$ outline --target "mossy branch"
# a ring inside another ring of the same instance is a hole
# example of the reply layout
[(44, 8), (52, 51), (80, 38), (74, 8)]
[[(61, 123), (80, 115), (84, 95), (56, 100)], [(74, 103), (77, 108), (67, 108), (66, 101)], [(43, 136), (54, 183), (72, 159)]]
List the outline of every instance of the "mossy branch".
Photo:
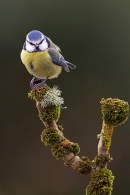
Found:
[[(102, 98), (101, 102), (100, 100), (102, 113), (103, 122), (101, 132), (98, 136), (99, 140), (98, 149), (98, 155), (100, 156), (102, 155), (106, 157), (107, 155), (108, 157), (110, 147), (111, 145), (111, 141), (113, 133), (114, 128), (122, 124), (128, 119), (130, 110), (128, 102), (126, 102), (117, 98), (108, 98), (106, 99)], [(107, 165), (106, 163), (105, 168)], [(107, 161), (106, 162), (107, 164)]]
[(47, 86), (43, 86), (38, 89), (34, 90), (31, 90), (28, 95), (30, 98), (35, 100), (36, 102), (36, 106), (38, 110), (40, 119), (43, 123), (46, 129), (42, 132), (41, 136), (41, 140), (44, 144), (45, 146), (50, 145), (51, 149), (52, 155), (56, 157), (56, 159), (63, 159), (65, 165), (71, 167), (76, 170), (80, 173), (86, 175), (90, 177), (93, 171), (93, 168), (90, 161), (87, 157), (81, 157), (81, 158), (77, 155), (80, 151), (79, 145), (77, 143), (71, 142), (67, 139), (65, 137), (63, 133), (63, 128), (60, 126), (56, 124), (60, 116), (60, 111), (62, 107), (63, 102), (64, 104), (63, 98), (60, 97), (61, 93), (61, 92), (57, 87), (53, 87), (52, 89)]
[(28, 94), (29, 98), (36, 100), (36, 106), (38, 110), (40, 119), (43, 123), (45, 127), (41, 135), (41, 140), (45, 146), (51, 146), (51, 151), (53, 156), (57, 159), (64, 159), (64, 165), (71, 167), (77, 171), (81, 174), (90, 177), (90, 182), (86, 190), (86, 195), (111, 195), (113, 187), (113, 183), (114, 177), (111, 171), (107, 169), (107, 163), (113, 159), (110, 156), (109, 151), (111, 144), (111, 140), (114, 128), (115, 127), (122, 124), (127, 120), (129, 116), (129, 112), (130, 112), (128, 103), (122, 100), (109, 98), (100, 100), (101, 106), (103, 119), (103, 123), (101, 132), (98, 136), (99, 140), (97, 156), (91, 162), (87, 156), (80, 157), (77, 155), (80, 151), (80, 148), (78, 144), (70, 141), (64, 136), (63, 131), (63, 127), (56, 123), (60, 116), (60, 112), (63, 107), (64, 100), (61, 96), (61, 91), (56, 87), (51, 88), (47, 86), (42, 86), (37, 89), (32, 89)]

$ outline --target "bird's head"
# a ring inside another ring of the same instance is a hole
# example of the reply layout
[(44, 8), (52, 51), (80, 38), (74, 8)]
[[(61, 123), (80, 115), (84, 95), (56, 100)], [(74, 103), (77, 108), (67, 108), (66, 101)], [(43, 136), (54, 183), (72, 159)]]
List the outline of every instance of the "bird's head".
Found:
[(26, 40), (24, 44), (23, 48), (29, 52), (32, 52), (43, 51), (47, 49), (48, 49), (49, 45), (49, 41), (46, 36), (41, 33), (42, 32), (35, 30), (33, 30), (29, 32), (26, 37)]

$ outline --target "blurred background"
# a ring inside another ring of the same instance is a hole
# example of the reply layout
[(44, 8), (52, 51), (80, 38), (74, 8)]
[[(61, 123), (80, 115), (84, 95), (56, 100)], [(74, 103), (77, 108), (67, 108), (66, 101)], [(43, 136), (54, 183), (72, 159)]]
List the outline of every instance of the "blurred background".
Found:
[[(27, 0), (13, 0), (11, 1), (5, 0), (0, 2), (0, 23), (1, 27), (0, 32), (0, 65), (1, 80), (0, 95), (1, 101), (0, 117), (0, 195), (67, 195), (75, 194), (73, 195), (85, 194), (85, 189), (90, 179), (80, 175), (75, 171), (70, 168), (64, 166), (62, 160), (56, 160), (52, 155), (49, 147), (45, 147), (40, 140), (40, 135), (44, 128), (43, 123), (39, 120), (37, 110), (35, 106), (35, 102), (28, 98), (29, 84), (32, 77), (26, 70), (20, 59), (20, 53), (27, 33), (31, 30), (36, 29), (41, 31), (50, 38), (62, 49), (62, 53), (65, 58), (76, 65), (77, 69), (68, 73), (64, 71), (57, 79), (49, 80), (46, 83), (51, 87), (55, 85), (59, 86), (62, 91), (62, 95), (65, 99), (65, 105), (67, 109), (62, 110), (60, 119), (57, 124), (63, 124), (65, 136), (71, 141), (79, 143), (81, 150), (79, 156), (85, 155), (92, 159), (96, 156), (98, 143), (97, 136), (100, 132), (102, 124), (102, 119), (100, 105), (101, 98), (116, 97), (130, 102), (130, 34), (130, 1), (93, 0), (54, 0)], [(114, 160), (107, 166), (112, 170), (115, 177), (113, 195), (123, 194), (128, 195), (130, 194), (130, 132), (130, 118), (124, 125), (117, 127), (114, 131), (110, 153)]]

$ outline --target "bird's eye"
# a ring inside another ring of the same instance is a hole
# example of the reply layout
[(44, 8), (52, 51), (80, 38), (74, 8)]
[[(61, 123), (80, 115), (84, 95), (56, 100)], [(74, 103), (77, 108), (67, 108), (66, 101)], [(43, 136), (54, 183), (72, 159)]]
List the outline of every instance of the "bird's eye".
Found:
[(26, 41), (31, 45), (36, 45), (32, 43), (33, 42)]
[(32, 43), (32, 42), (28, 42), (31, 44), (29, 45), (36, 45)]
[(42, 43), (44, 39), (43, 38), (39, 44), (43, 44)]

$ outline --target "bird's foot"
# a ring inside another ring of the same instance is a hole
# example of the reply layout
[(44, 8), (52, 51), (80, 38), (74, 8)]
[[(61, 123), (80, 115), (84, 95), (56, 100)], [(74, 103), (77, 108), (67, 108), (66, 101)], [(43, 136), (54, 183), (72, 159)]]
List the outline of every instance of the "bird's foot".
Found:
[(48, 78), (47, 76), (45, 79), (41, 79), (34, 77), (33, 78), (30, 83), (30, 88), (35, 90), (42, 86), (47, 86), (47, 84), (45, 83)]

